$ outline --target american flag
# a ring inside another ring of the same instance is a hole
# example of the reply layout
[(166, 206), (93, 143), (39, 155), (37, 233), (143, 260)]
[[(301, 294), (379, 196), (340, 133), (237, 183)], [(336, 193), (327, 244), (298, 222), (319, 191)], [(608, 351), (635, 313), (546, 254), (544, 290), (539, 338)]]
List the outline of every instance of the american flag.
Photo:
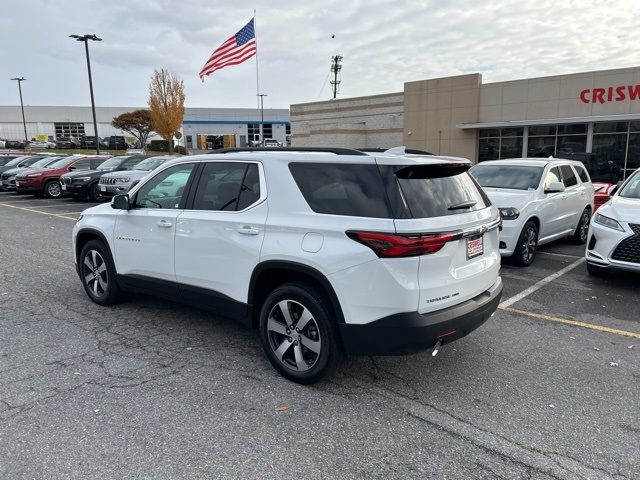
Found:
[(245, 26), (227, 40), (219, 47), (215, 50), (206, 62), (199, 75), (204, 83), (204, 77), (209, 75), (215, 71), (230, 65), (236, 65), (242, 63), (256, 54), (257, 48), (254, 26), (254, 19), (252, 18)]

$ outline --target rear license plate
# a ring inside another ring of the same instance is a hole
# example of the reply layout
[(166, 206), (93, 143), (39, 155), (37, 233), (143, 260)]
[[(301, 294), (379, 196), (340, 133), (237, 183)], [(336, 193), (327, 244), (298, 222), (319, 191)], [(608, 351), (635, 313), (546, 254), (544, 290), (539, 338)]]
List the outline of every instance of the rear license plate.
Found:
[(106, 187), (104, 186), (100, 186), (100, 190), (103, 192), (106, 192)]
[(66, 190), (66, 185), (62, 184), (61, 187), (62, 190)]
[(467, 239), (467, 258), (470, 259), (482, 255), (484, 252), (483, 239), (483, 235), (478, 237), (472, 238)]

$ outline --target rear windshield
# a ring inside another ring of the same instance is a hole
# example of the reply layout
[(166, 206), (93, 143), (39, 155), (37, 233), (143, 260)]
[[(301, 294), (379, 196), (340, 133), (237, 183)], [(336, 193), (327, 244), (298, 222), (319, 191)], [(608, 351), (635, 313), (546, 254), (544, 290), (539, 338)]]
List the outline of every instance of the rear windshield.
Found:
[(464, 165), (435, 165), (406, 166), (381, 166), (380, 168), (386, 183), (393, 209), (396, 213), (396, 218), (429, 218), (459, 214), (484, 209), (492, 204), (473, 179), (467, 172), (468, 166)]
[(301, 192), (311, 209), (317, 213), (350, 216), (380, 218), (392, 218), (392, 214), (386, 197), (385, 188), (377, 166), (373, 164), (291, 163), (289, 168)]
[(522, 190), (537, 189), (544, 169), (538, 166), (500, 165), (484, 165), (480, 164), (473, 167), (470, 172), (482, 187), (511, 189)]

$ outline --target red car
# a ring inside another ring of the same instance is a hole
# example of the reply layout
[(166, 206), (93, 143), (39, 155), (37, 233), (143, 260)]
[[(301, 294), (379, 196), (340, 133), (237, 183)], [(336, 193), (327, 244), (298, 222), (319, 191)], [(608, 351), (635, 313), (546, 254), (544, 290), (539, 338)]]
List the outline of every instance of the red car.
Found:
[(594, 212), (611, 198), (611, 194), (612, 190), (616, 187), (616, 184), (606, 183), (602, 183), (594, 182), (593, 186), (595, 190), (594, 201)]
[(37, 196), (45, 195), (50, 198), (58, 198), (62, 197), (62, 189), (60, 183), (60, 176), (65, 173), (73, 171), (92, 170), (96, 168), (109, 157), (85, 156), (74, 156), (76, 155), (63, 158), (45, 168), (27, 171), (16, 176), (16, 190), (20, 193), (31, 193)]

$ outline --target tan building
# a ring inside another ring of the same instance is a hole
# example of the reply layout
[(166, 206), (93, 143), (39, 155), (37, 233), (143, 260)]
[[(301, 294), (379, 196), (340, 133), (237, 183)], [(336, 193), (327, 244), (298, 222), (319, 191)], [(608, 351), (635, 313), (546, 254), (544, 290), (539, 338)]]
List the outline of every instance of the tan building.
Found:
[(440, 154), (466, 157), (475, 161), (522, 156), (563, 156), (572, 155), (593, 163), (593, 168), (610, 173), (613, 179), (627, 171), (640, 167), (640, 67), (482, 84), (482, 74), (472, 74), (405, 83), (403, 92), (388, 94), (291, 105), (291, 122), (292, 142), (293, 146), (343, 146), (359, 148), (387, 148), (400, 145)]

